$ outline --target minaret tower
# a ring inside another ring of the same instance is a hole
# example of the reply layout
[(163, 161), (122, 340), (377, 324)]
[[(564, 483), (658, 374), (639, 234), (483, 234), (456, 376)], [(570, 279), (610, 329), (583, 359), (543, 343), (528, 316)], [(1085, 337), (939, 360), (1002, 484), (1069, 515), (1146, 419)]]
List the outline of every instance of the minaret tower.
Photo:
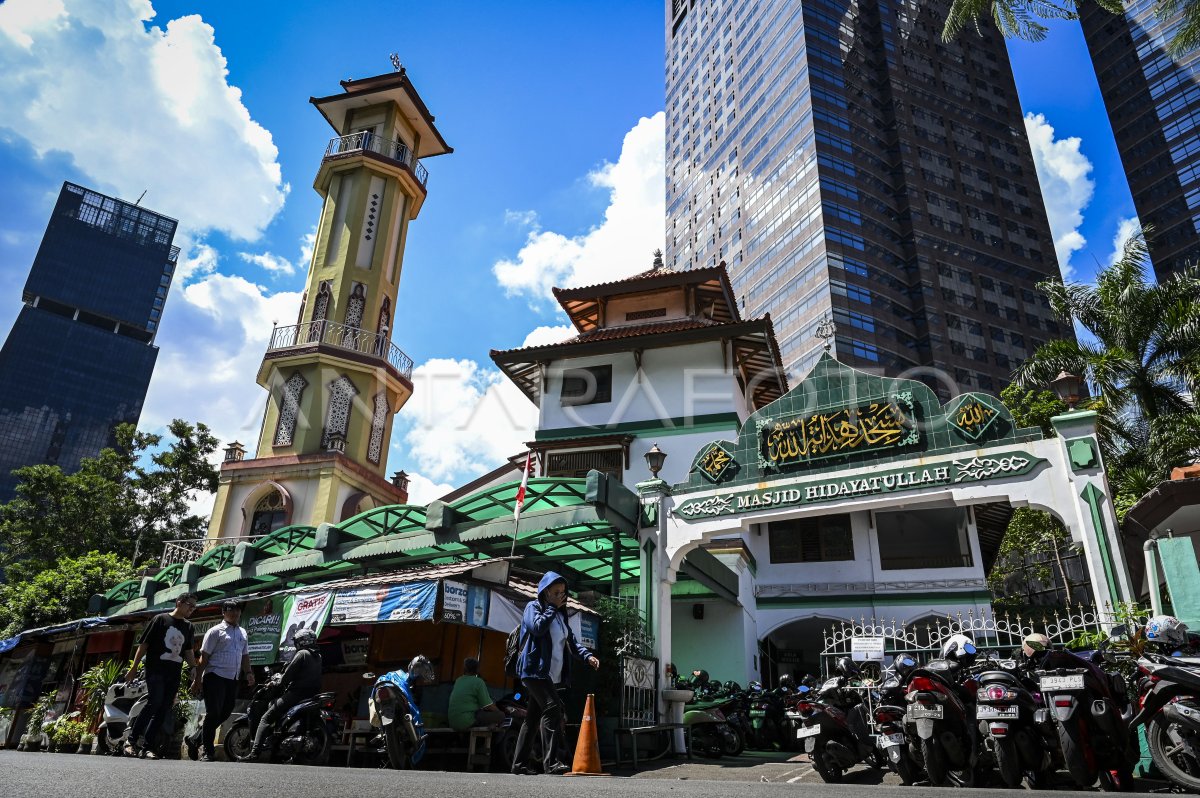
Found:
[(244, 449), (235, 441), (227, 450), (208, 536), (225, 539), (262, 534), (285, 525), (335, 523), (374, 506), (405, 502), (408, 482), (402, 471), (390, 481), (385, 476), (393, 416), (412, 395), (412, 360), (390, 341), (409, 222), (417, 217), (427, 194), (428, 173), (420, 160), (451, 152), (424, 103), (394, 56), (395, 73), (341, 83), (343, 93), (310, 100), (337, 133), (326, 148), (313, 188), (324, 198), (312, 258), (296, 324), (275, 327), (256, 380), (270, 393), (254, 459), (243, 459)]

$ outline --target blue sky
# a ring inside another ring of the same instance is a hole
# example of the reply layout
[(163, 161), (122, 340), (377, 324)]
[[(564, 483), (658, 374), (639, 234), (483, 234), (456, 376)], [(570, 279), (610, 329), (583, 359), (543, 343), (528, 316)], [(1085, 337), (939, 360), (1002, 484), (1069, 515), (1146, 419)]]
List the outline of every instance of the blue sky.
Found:
[[(19, 308), (21, 289), (61, 181), (71, 180), (132, 201), (146, 189), (145, 206), (180, 219), (186, 257), (166, 306), (158, 342), (162, 349), (142, 422), (151, 429), (175, 417), (205, 421), (224, 439), (254, 443), (265, 397), (253, 379), (273, 321), (293, 319), (307, 264), (304, 247), (320, 209), (310, 185), (331, 131), (307, 99), (338, 92), (338, 81), (390, 71), (389, 53), (396, 51), (456, 153), (428, 160), (430, 197), (410, 233), (393, 340), (417, 362), (416, 394), (398, 417), (389, 466), (416, 474), (415, 498), (426, 499), (495, 465), (529, 439), (533, 408), (492, 369), (487, 350), (562, 337), (565, 320), (548, 299), (549, 285), (589, 283), (641, 271), (662, 241), (663, 12), (658, 0), (610, 0), (602, 4), (535, 2), (454, 4), (205, 2), (182, 0), (6, 0), (0, 8), (0, 227), (0, 329), (7, 329)], [(1111, 258), (1114, 234), (1133, 209), (1081, 37), (1074, 23), (1057, 23), (1046, 43), (1011, 47), (1023, 108), (1042, 117), (1031, 122), (1054, 228), (1081, 279)]]

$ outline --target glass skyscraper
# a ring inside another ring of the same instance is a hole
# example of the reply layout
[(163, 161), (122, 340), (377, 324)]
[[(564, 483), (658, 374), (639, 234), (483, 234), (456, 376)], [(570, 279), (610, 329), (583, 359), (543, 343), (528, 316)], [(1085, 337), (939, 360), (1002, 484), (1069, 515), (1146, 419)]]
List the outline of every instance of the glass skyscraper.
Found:
[(1158, 21), (1151, 0), (1140, 0), (1127, 6), (1125, 16), (1115, 16), (1090, 3), (1081, 7), (1081, 23), (1140, 222), (1154, 228), (1148, 241), (1151, 260), (1159, 279), (1169, 276), (1187, 262), (1200, 260), (1200, 50), (1175, 59), (1166, 54), (1166, 47), (1181, 23), (1182, 13), (1165, 23)]
[(948, 45), (939, 41), (945, 5), (907, 0), (668, 0), (666, 7), (667, 266), (679, 269), (726, 263), (745, 316), (771, 315), (788, 374), (805, 373), (822, 349), (815, 328), (826, 313), (836, 321), (835, 355), (858, 367), (924, 379), (944, 396), (966, 389), (1001, 390), (1016, 365), (1046, 339), (1073, 333), (1057, 323), (1035, 284), (1060, 275), (1004, 41), (989, 25)]
[(159, 349), (153, 343), (177, 260), (178, 248), (171, 245), (178, 222), (160, 214), (70, 183), (64, 183), (23, 291), (23, 306), (0, 352), (0, 502), (11, 499), (16, 482), (10, 471), (31, 464), (57, 464), (69, 473), (78, 469), (81, 458), (93, 456), (113, 442), (112, 430), (119, 422), (137, 423)]

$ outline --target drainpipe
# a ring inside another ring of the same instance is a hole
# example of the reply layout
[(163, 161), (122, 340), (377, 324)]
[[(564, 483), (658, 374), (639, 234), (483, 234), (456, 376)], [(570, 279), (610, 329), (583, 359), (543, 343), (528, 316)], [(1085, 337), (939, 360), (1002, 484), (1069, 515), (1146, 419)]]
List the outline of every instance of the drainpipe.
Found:
[(1156, 562), (1157, 540), (1152, 538), (1143, 543), (1143, 549), (1145, 560), (1146, 573), (1149, 586), (1152, 615), (1162, 615), (1162, 600)]

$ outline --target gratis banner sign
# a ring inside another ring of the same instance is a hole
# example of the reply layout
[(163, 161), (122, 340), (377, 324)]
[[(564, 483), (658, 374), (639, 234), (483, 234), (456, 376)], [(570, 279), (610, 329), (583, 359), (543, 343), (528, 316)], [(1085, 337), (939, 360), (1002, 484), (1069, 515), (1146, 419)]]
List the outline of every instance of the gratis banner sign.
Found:
[(279, 658), (286, 663), (295, 655), (295, 647), (292, 641), (294, 634), (302, 629), (310, 630), (319, 636), (325, 624), (331, 602), (331, 593), (327, 591), (310, 593), (294, 594), (288, 597), (288, 605), (279, 646)]
[(250, 660), (252, 665), (269, 665), (277, 662), (280, 640), (280, 636), (287, 597), (283, 596), (274, 596), (248, 602), (243, 613), (242, 624), (246, 633)]
[(373, 586), (340, 590), (333, 596), (330, 622), (337, 625), (393, 621), (429, 620), (433, 618), (437, 595), (438, 581), (429, 581), (387, 586)]

